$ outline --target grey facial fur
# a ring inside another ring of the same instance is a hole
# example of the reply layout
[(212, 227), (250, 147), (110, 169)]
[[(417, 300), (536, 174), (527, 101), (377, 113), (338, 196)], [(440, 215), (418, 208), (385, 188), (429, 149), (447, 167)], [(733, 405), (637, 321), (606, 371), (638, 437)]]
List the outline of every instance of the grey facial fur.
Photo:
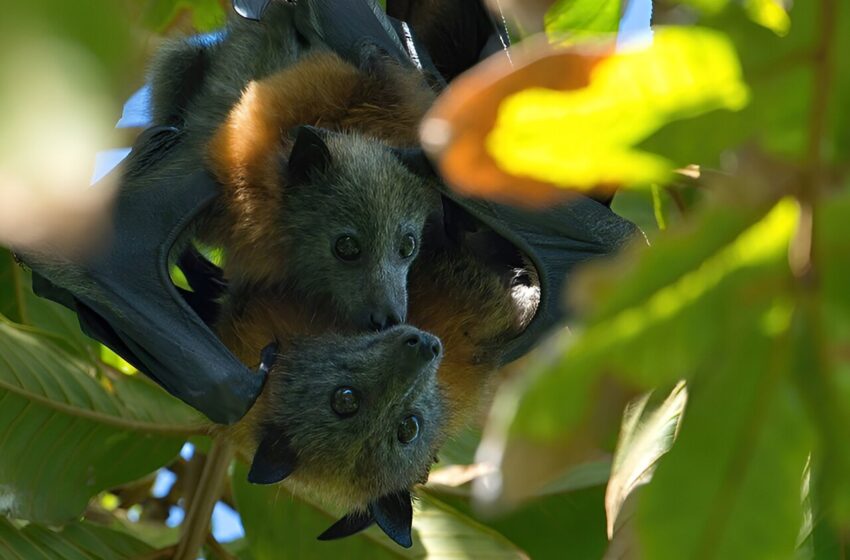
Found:
[[(330, 160), (309, 172), (306, 183), (285, 187), (281, 227), (290, 248), (285, 265), (291, 287), (311, 301), (327, 301), (345, 323), (367, 330), (376, 330), (404, 322), (407, 308), (407, 274), (421, 247), (426, 218), (439, 208), (439, 195), (423, 179), (409, 171), (390, 148), (353, 133), (334, 133), (322, 131)], [(356, 260), (341, 259), (334, 250), (341, 237), (350, 237), (359, 245), (360, 255)], [(411, 254), (404, 253), (402, 249), (412, 238), (414, 248)]]
[[(270, 406), (258, 439), (275, 441), (285, 439), (296, 458), (293, 478), (319, 488), (337, 504), (361, 509), (378, 497), (404, 490), (425, 479), (444, 432), (444, 404), (435, 378), (442, 352), (439, 338), (409, 326), (399, 326), (379, 333), (351, 336), (330, 335), (294, 341), (283, 348), (269, 376)], [(359, 407), (355, 414), (341, 416), (332, 405), (333, 394), (341, 388), (350, 388), (358, 397)], [(409, 443), (399, 441), (399, 428), (409, 416), (417, 416), (419, 425), (418, 437)]]

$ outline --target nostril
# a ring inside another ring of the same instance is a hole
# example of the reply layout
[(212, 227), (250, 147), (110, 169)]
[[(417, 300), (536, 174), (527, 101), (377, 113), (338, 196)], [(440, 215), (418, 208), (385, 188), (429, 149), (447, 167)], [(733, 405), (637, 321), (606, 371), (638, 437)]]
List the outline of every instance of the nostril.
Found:
[(431, 350), (435, 358), (439, 356), (441, 351), (441, 347), (439, 344), (435, 343), (431, 345)]
[(370, 315), (370, 323), (372, 328), (376, 330), (383, 330), (386, 326), (387, 318), (383, 315), (374, 313)]
[(402, 320), (399, 314), (392, 311), (386, 319), (385, 323), (385, 327), (389, 327), (396, 326), (401, 324)]
[(420, 342), (420, 340), (418, 336), (414, 335), (405, 339), (405, 344), (408, 346), (413, 347), (417, 346)]

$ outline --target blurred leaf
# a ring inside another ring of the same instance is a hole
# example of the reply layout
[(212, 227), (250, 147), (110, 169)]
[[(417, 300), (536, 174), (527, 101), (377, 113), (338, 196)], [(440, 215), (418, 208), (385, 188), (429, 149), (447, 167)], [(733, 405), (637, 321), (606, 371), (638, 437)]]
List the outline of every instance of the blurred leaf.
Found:
[(617, 214), (635, 224), (645, 234), (651, 245), (658, 236), (659, 231), (653, 206), (653, 199), (651, 191), (641, 190), (625, 190), (617, 193), (611, 205), (611, 209)]
[(0, 555), (4, 558), (17, 558), (29, 560), (110, 560), (121, 558), (133, 558), (153, 552), (152, 547), (125, 533), (105, 528), (89, 523), (73, 523), (60, 530), (53, 530), (39, 525), (29, 524), (21, 528), (0, 516)]
[(673, 166), (661, 157), (632, 148), (640, 141), (669, 121), (692, 117), (718, 109), (738, 110), (747, 103), (747, 90), (741, 80), (739, 64), (733, 48), (723, 35), (703, 28), (670, 28), (655, 29), (653, 44), (645, 50), (613, 55), (601, 61), (592, 71), (588, 87), (571, 91), (557, 91), (534, 88), (515, 94), (502, 102), (497, 122), (487, 139), (487, 147), (494, 159), (508, 174), (530, 177), (567, 188), (585, 190), (604, 185), (646, 185), (667, 180)]
[(833, 35), (835, 43), (832, 61), (832, 72), (835, 82), (831, 87), (832, 91), (830, 113), (828, 120), (832, 130), (831, 154), (833, 161), (843, 163), (850, 162), (850, 107), (846, 101), (850, 96), (850, 74), (847, 70), (847, 63), (846, 58), (842, 53), (850, 52), (850, 2), (838, 2), (836, 7), (835, 30)]
[(525, 57), (514, 57), (515, 67), (494, 62), (457, 80), (428, 113), (422, 127), (422, 143), (438, 156), (441, 172), (448, 182), (463, 192), (512, 202), (541, 203), (565, 196), (550, 186), (583, 191), (666, 181), (673, 168), (671, 162), (658, 155), (634, 148), (638, 143), (670, 121), (690, 118), (719, 109), (737, 110), (745, 105), (748, 96), (733, 47), (721, 33), (699, 28), (665, 28), (656, 30), (653, 44), (647, 49), (611, 55), (603, 49), (546, 50), (529, 47)]
[(21, 34), (40, 41), (44, 45), (60, 42), (64, 44), (64, 50), (75, 55), (82, 53), (96, 61), (105, 77), (115, 86), (122, 86), (115, 91), (122, 91), (131, 77), (127, 73), (129, 61), (133, 59), (133, 37), (125, 3), (112, 0), (88, 0), (84, 3), (61, 0), (40, 0), (36, 2), (3, 2), (3, 16), (0, 20), (0, 48), (25, 60), (31, 53), (15, 48)]
[(469, 465), (475, 463), (475, 452), (480, 442), (481, 434), (479, 429), (469, 427), (456, 436), (454, 436), (441, 447), (438, 454), (439, 461), (436, 466), (441, 467), (447, 465)]
[(847, 531), (850, 524), (850, 449), (847, 445), (846, 426), (850, 425), (850, 296), (847, 289), (850, 276), (850, 240), (847, 217), (850, 213), (850, 192), (845, 191), (822, 198), (815, 212), (814, 248), (818, 278), (817, 290), (805, 291), (792, 325), (793, 343), (795, 350), (793, 365), (798, 389), (808, 405), (809, 413), (818, 430), (818, 444), (813, 453), (813, 461), (817, 467), (817, 475), (814, 479), (812, 493), (820, 516), (829, 527), (823, 531)]
[(752, 20), (761, 25), (769, 29), (778, 35), (783, 36), (787, 34), (791, 24), (789, 16), (783, 5), (781, 0), (746, 0), (745, 5), (746, 10)]
[[(738, 9), (724, 10), (715, 15), (707, 14), (699, 22), (725, 33), (734, 45), (740, 57), (744, 79), (751, 91), (751, 103), (740, 112), (717, 112), (688, 121), (672, 123), (660, 130), (642, 145), (645, 149), (657, 152), (681, 164), (696, 163), (712, 166), (721, 165), (736, 173), (735, 160), (728, 155), (743, 145), (754, 145), (769, 153), (800, 159), (805, 155), (815, 88), (822, 87), (814, 83), (813, 67), (816, 60), (815, 51), (825, 31), (818, 20), (819, 2), (793, 2), (789, 15), (793, 24), (786, 36), (782, 37), (750, 20)], [(833, 116), (827, 125), (835, 136), (847, 135), (846, 129), (838, 125), (846, 110), (845, 93), (850, 92), (850, 82), (841, 68), (842, 56), (834, 56), (834, 75), (848, 87), (830, 89)], [(850, 32), (850, 11), (844, 2), (837, 2), (839, 25), (843, 32)], [(850, 37), (835, 33), (836, 53), (845, 52), (850, 46)], [(828, 143), (826, 147), (831, 157), (846, 157), (847, 151), (841, 154)]]
[(82, 333), (76, 315), (65, 307), (34, 295), (31, 289), (31, 274), (16, 264), (8, 250), (0, 248), (0, 314), (15, 322), (36, 327), (43, 331), (56, 335), (54, 341), (88, 361), (93, 362), (98, 353), (98, 344)]
[(167, 29), (174, 21), (181, 11), (191, 10), (193, 26), (200, 32), (207, 32), (220, 27), (225, 23), (226, 15), (221, 3), (217, 0), (148, 0), (147, 6), (143, 16), (143, 23), (151, 29), (161, 33)]
[(605, 532), (604, 491), (604, 476), (591, 485), (541, 496), (522, 504), (513, 510), (496, 515), (478, 517), (466, 499), (455, 496), (437, 495), (456, 509), (499, 532), (525, 551), (530, 558), (600, 559), (608, 543)]
[(247, 484), (247, 468), (240, 464), (234, 470), (232, 481), (235, 496), (245, 527), (250, 553), (254, 560), (278, 559), (282, 556), (303, 559), (332, 557), (336, 555), (349, 559), (414, 558), (526, 558), (525, 554), (496, 532), (477, 523), (430, 496), (423, 493), (414, 505), (413, 548), (405, 550), (392, 542), (375, 526), (358, 535), (338, 541), (320, 542), (315, 538), (341, 516), (324, 508), (315, 502), (294, 494), (281, 485), (264, 486)]
[(648, 394), (628, 406), (624, 414), (610, 479), (607, 487), (605, 500), (608, 538), (613, 537), (615, 524), (619, 513), (627, 497), (638, 487), (649, 482), (659, 459), (668, 452), (673, 443), (680, 424), (687, 400), (687, 390), (684, 383), (680, 382), (659, 406), (646, 408), (652, 396)]
[(576, 38), (601, 34), (613, 34), (618, 30), (621, 8), (621, 0), (557, 0), (547, 11), (544, 18), (546, 32), (551, 41), (570, 41)]
[(803, 489), (804, 519), (798, 539), (797, 552), (795, 556), (795, 560), (828, 560), (847, 557), (848, 549), (846, 539), (830, 520), (815, 493), (810, 490), (816, 485), (817, 473), (813, 471), (811, 460), (807, 465), (803, 480)]
[(559, 332), (537, 353), (539, 359), (522, 382), (505, 385), (497, 396), (482, 448), (490, 450), (488, 460), (500, 466), (499, 485), (480, 485), (482, 501), (504, 500), (510, 503), (532, 494), (551, 477), (592, 456), (593, 448), (613, 437), (619, 423), (619, 413), (636, 392), (689, 377), (742, 336), (787, 318), (788, 276), (787, 247), (796, 227), (799, 211), (795, 202), (784, 200), (753, 225), (753, 211), (746, 211), (732, 219), (722, 219), (723, 214), (709, 214), (690, 241), (690, 252), (683, 250), (682, 238), (665, 238), (651, 248), (634, 247), (634, 254), (622, 256), (617, 260), (635, 263), (630, 266), (597, 265), (593, 276), (606, 286), (598, 292), (585, 288), (585, 296), (605, 302), (587, 314), (588, 321), (580, 328)]
[(808, 421), (802, 403), (789, 382), (789, 348), (786, 331), (773, 340), (757, 331), (731, 340), (728, 349), (702, 364), (691, 387), (687, 414), (674, 447), (662, 460), (651, 482), (640, 495), (637, 520), (641, 557), (657, 560), (691, 558), (717, 559), (740, 558), (792, 558), (802, 520), (801, 481), (812, 440)]
[(850, 237), (848, 233), (847, 217), (850, 216), (850, 191), (845, 191), (840, 194), (824, 198), (819, 211), (815, 234), (818, 256), (823, 260), (817, 264), (821, 267), (823, 295), (823, 312), (828, 317), (830, 329), (834, 334), (836, 330), (843, 334), (849, 334), (845, 328), (850, 325), (850, 292), (847, 281), (850, 276)]
[(663, 231), (667, 229), (667, 218), (666, 218), (664, 205), (661, 194), (661, 189), (656, 183), (651, 186), (651, 191), (653, 207), (653, 211), (658, 229)]
[[(731, 240), (717, 233), (715, 227), (724, 222), (710, 220), (703, 224), (690, 248), (690, 257), (684, 264), (676, 260), (682, 249), (681, 240), (668, 237), (652, 248), (638, 247), (642, 258), (633, 270), (619, 270), (615, 278), (629, 278), (629, 282), (617, 282), (615, 290), (602, 299), (605, 303), (590, 315), (587, 326), (563, 337), (564, 354), (525, 391), (516, 413), (512, 430), (528, 437), (547, 439), (555, 437), (574, 421), (586, 398), (586, 378), (610, 369), (649, 389), (658, 383), (675, 382), (715, 352), (719, 341), (729, 336), (732, 329), (759, 321), (757, 309), (771, 306), (777, 291), (785, 288), (782, 276), (774, 277), (775, 272), (787, 271), (786, 250), (797, 225), (798, 209), (796, 203), (786, 199), (775, 206), (766, 216)], [(750, 306), (750, 313), (739, 313), (733, 303), (746, 296)], [(611, 267), (603, 267), (601, 275), (610, 277)], [(664, 360), (658, 361), (659, 350), (663, 348)]]
[(60, 524), (78, 517), (91, 497), (103, 490), (138, 478), (169, 462), (177, 455), (188, 434), (199, 431), (200, 416), (146, 379), (126, 377), (97, 379), (94, 367), (61, 350), (36, 331), (11, 324), (0, 318), (0, 445), (0, 514), (50, 524)]
[[(741, 3), (749, 17), (755, 22), (781, 36), (786, 34), (790, 26), (790, 19), (783, 4), (783, 0), (742, 0), (733, 4)], [(710, 15), (719, 13), (730, 5), (730, 0), (683, 0), (683, 2), (691, 5)]]

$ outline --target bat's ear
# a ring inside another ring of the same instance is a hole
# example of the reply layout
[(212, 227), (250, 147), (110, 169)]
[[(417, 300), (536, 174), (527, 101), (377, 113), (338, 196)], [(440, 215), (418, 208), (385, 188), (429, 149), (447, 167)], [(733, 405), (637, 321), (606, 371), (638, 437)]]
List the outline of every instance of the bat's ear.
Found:
[(257, 449), (248, 475), (248, 481), (255, 484), (272, 484), (282, 481), (295, 471), (297, 460), (297, 455), (292, 449), (288, 438), (280, 430), (264, 429), (264, 436)]
[(293, 184), (306, 183), (312, 173), (325, 171), (331, 163), (331, 155), (325, 140), (328, 132), (315, 127), (305, 125), (297, 127), (295, 131), (295, 139), (288, 163), (289, 178)]
[(318, 540), (326, 541), (330, 540), (334, 540), (350, 536), (364, 530), (374, 523), (375, 519), (369, 511), (365, 512), (350, 513), (339, 520), (320, 535), (318, 536)]
[(437, 178), (434, 168), (422, 149), (418, 148), (392, 148), (392, 151), (399, 161), (413, 173), (421, 177), (430, 178), (428, 177)]
[(370, 504), (369, 510), (380, 528), (396, 543), (405, 548), (410, 548), (412, 544), (411, 528), (412, 524), (412, 499), (409, 491), (401, 491), (381, 498)]

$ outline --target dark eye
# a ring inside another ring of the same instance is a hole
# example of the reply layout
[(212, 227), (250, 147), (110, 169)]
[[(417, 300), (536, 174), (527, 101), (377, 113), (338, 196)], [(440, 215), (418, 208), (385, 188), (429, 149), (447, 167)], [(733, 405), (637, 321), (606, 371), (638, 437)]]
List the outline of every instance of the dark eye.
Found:
[(331, 400), (331, 406), (335, 413), (342, 417), (346, 417), (354, 415), (359, 410), (359, 397), (354, 389), (350, 387), (340, 387), (335, 390)]
[(411, 234), (406, 234), (403, 238), (400, 246), (399, 253), (402, 258), (410, 258), (414, 253), (416, 249), (416, 241), (415, 237)]
[(419, 436), (420, 424), (419, 417), (412, 415), (403, 419), (398, 428), (397, 436), (399, 441), (404, 444), (408, 444), (414, 441)]
[(354, 237), (347, 235), (337, 238), (334, 248), (335, 253), (338, 258), (344, 261), (354, 261), (359, 258), (361, 251), (358, 240)]

